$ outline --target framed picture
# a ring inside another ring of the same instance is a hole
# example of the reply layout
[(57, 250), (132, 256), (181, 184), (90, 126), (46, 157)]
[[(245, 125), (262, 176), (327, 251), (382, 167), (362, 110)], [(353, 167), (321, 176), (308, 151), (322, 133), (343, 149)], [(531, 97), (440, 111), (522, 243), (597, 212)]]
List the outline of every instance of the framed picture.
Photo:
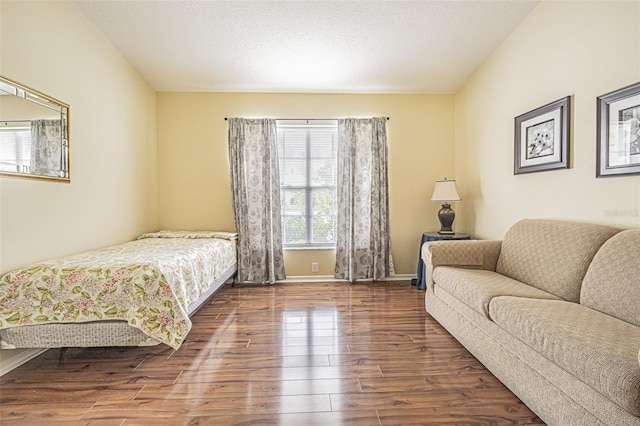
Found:
[(557, 169), (569, 168), (569, 148), (570, 128), (569, 124), (571, 111), (571, 97), (569, 96), (521, 115), (515, 118), (514, 174), (519, 174)]
[(640, 174), (640, 82), (598, 97), (597, 102), (597, 168), (596, 177), (635, 174)]

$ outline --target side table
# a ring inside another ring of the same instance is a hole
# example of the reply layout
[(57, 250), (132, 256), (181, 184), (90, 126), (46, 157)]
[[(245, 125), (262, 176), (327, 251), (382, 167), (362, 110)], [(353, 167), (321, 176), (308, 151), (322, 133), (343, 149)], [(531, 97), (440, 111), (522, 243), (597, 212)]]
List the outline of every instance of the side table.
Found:
[(440, 234), (437, 232), (425, 232), (422, 236), (419, 248), (418, 258), (417, 277), (416, 279), (412, 279), (412, 284), (415, 284), (417, 289), (421, 290), (425, 290), (426, 286), (424, 272), (425, 267), (421, 255), (422, 247), (425, 242), (434, 241), (463, 240), (469, 240), (471, 239), (469, 234), (460, 233), (448, 234)]

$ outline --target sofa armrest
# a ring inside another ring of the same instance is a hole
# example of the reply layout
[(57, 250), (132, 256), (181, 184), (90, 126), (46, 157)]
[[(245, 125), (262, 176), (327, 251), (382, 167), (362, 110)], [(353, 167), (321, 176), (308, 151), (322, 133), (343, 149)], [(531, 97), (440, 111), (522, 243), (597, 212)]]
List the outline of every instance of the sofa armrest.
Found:
[(455, 266), (472, 269), (482, 269), (495, 271), (502, 244), (502, 241), (496, 240), (458, 240), (454, 241), (434, 241), (425, 243), (421, 250), (421, 256), (425, 266), (425, 280), (427, 289), (431, 288), (433, 284), (432, 275), (434, 269), (439, 266)]

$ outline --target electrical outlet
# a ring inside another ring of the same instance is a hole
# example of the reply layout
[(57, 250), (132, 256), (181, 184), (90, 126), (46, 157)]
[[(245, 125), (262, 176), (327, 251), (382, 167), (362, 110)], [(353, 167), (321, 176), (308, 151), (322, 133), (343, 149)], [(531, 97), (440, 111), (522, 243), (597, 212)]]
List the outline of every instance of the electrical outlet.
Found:
[(318, 272), (318, 262), (312, 262), (311, 267), (311, 272), (316, 273)]

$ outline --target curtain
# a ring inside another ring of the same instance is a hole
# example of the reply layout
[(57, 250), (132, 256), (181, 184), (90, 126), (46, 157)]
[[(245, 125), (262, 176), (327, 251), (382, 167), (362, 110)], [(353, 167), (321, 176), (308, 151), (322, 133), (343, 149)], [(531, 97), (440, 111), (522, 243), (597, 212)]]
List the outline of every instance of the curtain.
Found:
[(238, 278), (239, 282), (272, 283), (285, 278), (281, 227), (279, 169), (276, 130), (276, 121), (272, 119), (253, 119), (229, 118), (229, 150), (231, 170), (231, 181), (235, 222), (238, 235)]
[(30, 173), (52, 176), (58, 176), (64, 169), (63, 158), (62, 135), (62, 124), (61, 120), (47, 119), (31, 121), (31, 144)]
[(338, 121), (338, 142), (337, 209), (338, 210), (336, 252), (335, 278), (352, 282), (358, 279), (384, 280), (394, 274), (391, 250), (389, 218), (386, 117), (377, 117), (369, 119), (342, 119)]

